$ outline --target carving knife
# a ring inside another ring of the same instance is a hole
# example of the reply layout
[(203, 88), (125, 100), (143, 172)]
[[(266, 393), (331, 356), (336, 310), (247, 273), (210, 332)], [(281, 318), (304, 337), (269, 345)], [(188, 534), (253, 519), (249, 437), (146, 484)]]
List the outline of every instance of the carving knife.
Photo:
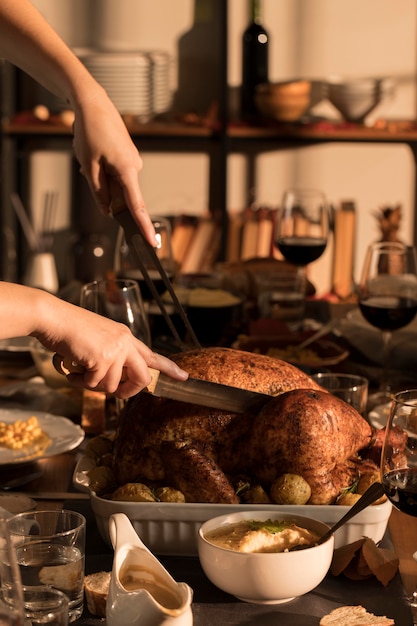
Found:
[[(265, 394), (189, 377), (186, 381), (175, 380), (153, 368), (148, 368), (152, 377), (152, 381), (144, 391), (155, 396), (233, 412), (255, 414), (267, 403), (271, 400), (273, 396)], [(60, 374), (65, 375), (72, 373), (83, 373), (84, 368), (76, 363), (70, 363), (56, 353), (53, 358), (54, 367)]]

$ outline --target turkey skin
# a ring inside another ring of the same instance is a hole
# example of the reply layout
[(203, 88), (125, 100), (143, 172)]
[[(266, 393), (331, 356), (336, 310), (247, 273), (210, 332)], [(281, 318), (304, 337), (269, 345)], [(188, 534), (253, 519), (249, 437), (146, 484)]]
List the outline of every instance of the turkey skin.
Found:
[(183, 492), (187, 502), (239, 503), (240, 499), (236, 492), (236, 481), (243, 476), (268, 490), (276, 477), (283, 473), (290, 472), (302, 475), (311, 487), (311, 504), (327, 504), (335, 501), (341, 490), (350, 486), (358, 474), (359, 452), (369, 446), (372, 438), (372, 428), (353, 408), (324, 390), (304, 372), (284, 361), (263, 355), (225, 348), (204, 348), (174, 355), (173, 359), (193, 377), (272, 395), (270, 400), (257, 415), (239, 414), (156, 397), (142, 391), (129, 401), (120, 418), (114, 444), (113, 469), (119, 486), (131, 482), (145, 482), (156, 485), (169, 485)]

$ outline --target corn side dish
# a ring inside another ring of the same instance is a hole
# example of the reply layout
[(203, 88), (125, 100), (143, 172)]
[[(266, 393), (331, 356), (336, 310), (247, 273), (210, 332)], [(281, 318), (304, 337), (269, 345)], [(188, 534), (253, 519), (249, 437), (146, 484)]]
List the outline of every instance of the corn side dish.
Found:
[(36, 416), (32, 416), (25, 420), (18, 420), (12, 423), (0, 422), (0, 446), (13, 450), (20, 450), (24, 448), (36, 445), (37, 448), (44, 449), (49, 445), (51, 441), (48, 436), (41, 428), (38, 420)]

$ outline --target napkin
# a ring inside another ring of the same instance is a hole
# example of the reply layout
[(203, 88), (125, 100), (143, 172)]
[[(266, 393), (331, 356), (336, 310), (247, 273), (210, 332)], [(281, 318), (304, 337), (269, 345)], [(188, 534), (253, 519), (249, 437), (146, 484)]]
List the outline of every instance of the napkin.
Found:
[(393, 579), (398, 570), (399, 561), (394, 552), (388, 549), (378, 547), (372, 539), (365, 537), (352, 543), (341, 547), (335, 550), (330, 570), (333, 575), (337, 576), (341, 574), (352, 580), (364, 580), (375, 576), (380, 583), (385, 587)]

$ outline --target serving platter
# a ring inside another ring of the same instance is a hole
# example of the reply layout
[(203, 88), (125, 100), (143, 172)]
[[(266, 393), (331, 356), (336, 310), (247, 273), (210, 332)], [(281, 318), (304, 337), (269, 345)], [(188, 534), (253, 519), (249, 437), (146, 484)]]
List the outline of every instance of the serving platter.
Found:
[(80, 445), (83, 440), (85, 435), (81, 427), (64, 417), (40, 411), (33, 411), (18, 409), (0, 409), (0, 421), (8, 424), (12, 424), (19, 420), (25, 421), (32, 416), (36, 416), (41, 428), (48, 436), (51, 441), (47, 448), (39, 451), (33, 446), (26, 447), (20, 450), (14, 450), (0, 446), (0, 466), (20, 464), (30, 462), (63, 453), (74, 449)]
[[(132, 523), (137, 533), (150, 550), (157, 554), (175, 556), (197, 556), (197, 541), (198, 531), (202, 523), (213, 517), (243, 510), (266, 510), (271, 512), (271, 516), (279, 516), (280, 512), (292, 513), (315, 518), (331, 526), (346, 513), (349, 507), (338, 505), (310, 505), (238, 504), (178, 503), (114, 501), (99, 497), (89, 486), (88, 472), (95, 467), (95, 460), (83, 454), (78, 461), (73, 476), (73, 485), (79, 490), (90, 494), (91, 507), (94, 513), (100, 534), (104, 541), (111, 546), (108, 527), (110, 516), (115, 513), (125, 513)], [(381, 504), (370, 506), (352, 519), (335, 533), (335, 548), (348, 544), (365, 536), (377, 542), (384, 537), (392, 507), (388, 500)]]

